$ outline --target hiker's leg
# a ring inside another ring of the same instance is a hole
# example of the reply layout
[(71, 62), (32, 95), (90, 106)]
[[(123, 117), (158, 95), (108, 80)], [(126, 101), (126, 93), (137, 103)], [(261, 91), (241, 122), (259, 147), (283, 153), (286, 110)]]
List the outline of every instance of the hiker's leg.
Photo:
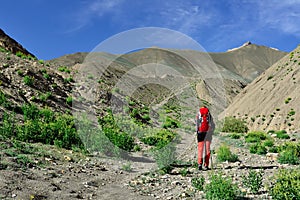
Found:
[(210, 147), (211, 141), (207, 140), (205, 142), (205, 149), (206, 147), (205, 152), (206, 152), (205, 155), (205, 166), (208, 167), (209, 166), (210, 154), (211, 154), (210, 151)]
[(202, 142), (198, 142), (198, 165), (202, 165), (203, 161), (203, 153), (204, 141), (200, 141)]
[(198, 149), (198, 164), (201, 165), (202, 165), (203, 161), (203, 155), (204, 141), (206, 134), (206, 132), (199, 132), (197, 133)]

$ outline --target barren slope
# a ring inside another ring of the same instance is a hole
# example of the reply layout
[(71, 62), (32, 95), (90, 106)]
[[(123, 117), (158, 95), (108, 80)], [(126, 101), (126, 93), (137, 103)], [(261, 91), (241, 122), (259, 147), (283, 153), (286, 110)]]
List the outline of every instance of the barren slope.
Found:
[(243, 92), (236, 96), (233, 102), (225, 111), (222, 115), (241, 117), (247, 121), (250, 129), (287, 129), (291, 131), (299, 130), (300, 126), (299, 119), (300, 121), (300, 110), (299, 105), (300, 95), (299, 97), (300, 89), (299, 85), (300, 81), (300, 49), (299, 45), (296, 49), (269, 68), (244, 89)]

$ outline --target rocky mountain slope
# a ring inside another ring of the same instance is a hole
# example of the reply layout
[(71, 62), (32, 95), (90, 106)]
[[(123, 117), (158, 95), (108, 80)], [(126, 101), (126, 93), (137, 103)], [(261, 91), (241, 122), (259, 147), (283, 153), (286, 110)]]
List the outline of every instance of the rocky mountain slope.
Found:
[(234, 99), (231, 105), (224, 111), (223, 115), (234, 116), (245, 119), (249, 125), (249, 128), (253, 130), (257, 129), (264, 130), (274, 130), (285, 129), (291, 131), (299, 131), (300, 128), (299, 119), (300, 121), (299, 100), (300, 60), (300, 46), (274, 64), (259, 76), (252, 82), (238, 95)]
[(0, 31), (0, 48), (4, 49), (13, 53), (13, 54), (17, 54), (15, 53), (19, 52), (27, 56), (30, 56), (34, 58), (35, 56), (27, 50), (20, 44), (12, 38), (5, 33), (1, 28)]

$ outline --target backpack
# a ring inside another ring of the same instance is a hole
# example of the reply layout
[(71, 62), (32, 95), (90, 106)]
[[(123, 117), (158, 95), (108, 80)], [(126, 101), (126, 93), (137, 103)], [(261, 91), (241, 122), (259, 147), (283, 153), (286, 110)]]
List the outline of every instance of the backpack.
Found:
[(199, 112), (197, 116), (197, 131), (200, 132), (207, 132), (210, 126), (211, 117), (209, 111), (207, 107), (201, 107), (199, 110)]

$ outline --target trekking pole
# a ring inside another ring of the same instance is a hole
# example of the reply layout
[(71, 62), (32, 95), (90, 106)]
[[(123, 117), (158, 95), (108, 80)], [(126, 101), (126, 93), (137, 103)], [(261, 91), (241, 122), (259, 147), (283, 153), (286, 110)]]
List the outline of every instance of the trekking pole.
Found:
[(210, 158), (211, 162), (211, 167), (212, 171), (214, 168), (213, 164), (213, 160), (212, 157), (214, 152), (213, 151), (215, 150), (210, 150), (211, 154)]

